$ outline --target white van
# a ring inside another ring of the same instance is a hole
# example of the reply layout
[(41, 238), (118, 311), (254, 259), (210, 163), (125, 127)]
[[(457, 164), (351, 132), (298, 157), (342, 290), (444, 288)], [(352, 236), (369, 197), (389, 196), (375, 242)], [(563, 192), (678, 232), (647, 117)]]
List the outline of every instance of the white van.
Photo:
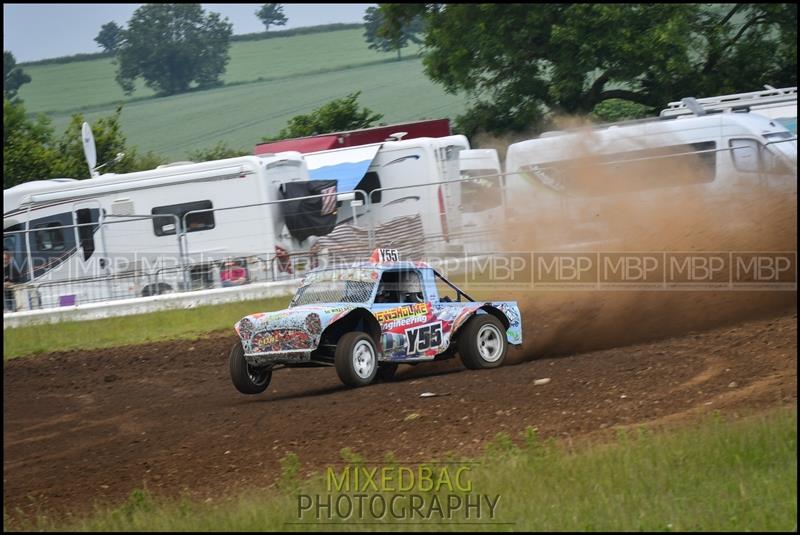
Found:
[[(507, 193), (510, 208), (522, 216), (541, 211), (546, 205), (553, 215), (552, 206), (560, 204), (562, 212), (550, 220), (553, 225), (580, 220), (590, 227), (591, 222), (584, 212), (601, 197), (641, 191), (643, 198), (656, 203), (664, 188), (696, 188), (704, 193), (729, 193), (739, 187), (750, 187), (754, 184), (791, 194), (797, 189), (797, 138), (778, 122), (753, 113), (718, 113), (681, 119), (651, 120), (603, 126), (579, 131), (545, 133), (538, 138), (510, 145), (506, 157)], [(603, 234), (603, 229), (587, 229), (586, 236)], [(596, 199), (591, 203), (568, 202), (575, 198)], [(588, 239), (574, 247), (592, 246), (592, 240)]]
[(695, 115), (695, 109), (699, 106), (705, 113), (714, 112), (748, 112), (755, 113), (774, 120), (782, 124), (789, 130), (795, 134), (797, 133), (797, 87), (790, 87), (777, 89), (766, 85), (764, 90), (742, 93), (692, 99), (684, 99), (674, 102), (670, 102), (666, 108), (660, 112), (660, 117), (667, 118), (672, 117), (681, 118), (687, 118)]

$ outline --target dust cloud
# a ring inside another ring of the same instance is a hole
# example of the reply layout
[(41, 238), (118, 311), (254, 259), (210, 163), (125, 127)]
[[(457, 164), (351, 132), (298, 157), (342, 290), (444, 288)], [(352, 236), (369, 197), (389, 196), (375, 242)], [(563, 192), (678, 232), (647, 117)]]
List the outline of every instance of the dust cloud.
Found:
[[(505, 237), (496, 249), (502, 251), (552, 251), (665, 253), (676, 252), (796, 252), (797, 230), (797, 174), (780, 177), (744, 176), (731, 171), (710, 180), (706, 154), (672, 157), (608, 165), (608, 157), (596, 153), (597, 139), (587, 128), (568, 161), (553, 173), (562, 191), (531, 191), (530, 196), (515, 194), (508, 199)], [(522, 359), (544, 355), (603, 349), (698, 331), (750, 319), (796, 311), (796, 290), (679, 289), (645, 289), (624, 286), (613, 290), (566, 288), (559, 290), (514, 290), (497, 297), (518, 300), (522, 311), (524, 348)], [(729, 152), (718, 152), (716, 159), (730, 158)], [(667, 157), (662, 148), (653, 153)], [(629, 143), (619, 152), (632, 150)]]

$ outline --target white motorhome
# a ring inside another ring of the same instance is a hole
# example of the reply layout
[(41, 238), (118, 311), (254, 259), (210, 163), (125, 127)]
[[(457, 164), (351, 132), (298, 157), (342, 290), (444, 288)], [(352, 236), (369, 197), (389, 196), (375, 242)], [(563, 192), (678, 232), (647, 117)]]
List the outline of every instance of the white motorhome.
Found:
[[(777, 121), (752, 113), (718, 113), (681, 119), (657, 119), (603, 126), (576, 131), (544, 133), (538, 138), (510, 145), (506, 156), (507, 196), (511, 210), (535, 213), (548, 206), (554, 224), (577, 220), (579, 215), (590, 227), (589, 206), (596, 206), (602, 197), (639, 192), (643, 202), (657, 202), (665, 188), (692, 188), (707, 194), (729, 193), (739, 187), (751, 187), (755, 184), (778, 191), (797, 192), (797, 138)], [(572, 201), (581, 198), (595, 200), (585, 203)], [(592, 246), (591, 240), (574, 246)]]
[[(460, 235), (463, 231), (462, 215), (460, 210), (461, 194), (459, 154), (470, 148), (467, 137), (460, 135), (437, 138), (417, 138), (406, 140), (390, 140), (382, 143), (310, 153), (305, 155), (311, 179), (337, 179), (339, 194), (354, 190), (361, 190), (370, 196), (371, 210), (369, 223), (375, 227), (393, 219), (421, 214), (425, 241), (438, 252), (459, 252), (464, 250), (464, 243)], [(353, 209), (345, 203), (339, 210), (339, 223), (353, 223)]]
[[(29, 182), (4, 190), (4, 248), (13, 252), (20, 279), (30, 293), (16, 303), (19, 310), (35, 306), (47, 307), (124, 297), (145, 296), (193, 287), (206, 281), (209, 262), (248, 255), (274, 255), (285, 225), (281, 210), (274, 205), (259, 204), (283, 199), (278, 188), (288, 183), (309, 180), (303, 156), (295, 151), (271, 155), (240, 157), (208, 162), (171, 164), (153, 170), (123, 174), (106, 174), (84, 180), (56, 179)], [(187, 280), (186, 266), (196, 266)]]

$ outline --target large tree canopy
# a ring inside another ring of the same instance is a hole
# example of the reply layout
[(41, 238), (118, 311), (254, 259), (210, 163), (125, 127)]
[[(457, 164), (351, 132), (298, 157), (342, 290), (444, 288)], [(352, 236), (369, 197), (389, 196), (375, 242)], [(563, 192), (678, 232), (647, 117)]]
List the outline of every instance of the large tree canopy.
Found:
[(420, 14), (426, 19), (424, 65), (428, 76), (451, 92), (466, 91), (474, 100), (474, 106), (465, 121), (477, 125), (476, 118), (490, 122), (489, 130), (499, 131), (529, 127), (547, 112), (589, 113), (601, 102), (616, 98), (656, 108), (686, 96), (702, 96), (758, 90), (764, 85), (796, 85), (797, 57), (797, 5), (789, 4), (385, 4), (380, 7), (387, 21), (381, 31), (385, 37), (396, 36), (409, 21)]
[(233, 25), (216, 13), (206, 15), (199, 4), (146, 4), (136, 10), (128, 24), (128, 28), (122, 31), (122, 39), (117, 52), (117, 81), (129, 95), (133, 92), (135, 79), (142, 76), (147, 86), (163, 94), (172, 94), (187, 91), (193, 81), (200, 87), (217, 85), (229, 59), (229, 43)]

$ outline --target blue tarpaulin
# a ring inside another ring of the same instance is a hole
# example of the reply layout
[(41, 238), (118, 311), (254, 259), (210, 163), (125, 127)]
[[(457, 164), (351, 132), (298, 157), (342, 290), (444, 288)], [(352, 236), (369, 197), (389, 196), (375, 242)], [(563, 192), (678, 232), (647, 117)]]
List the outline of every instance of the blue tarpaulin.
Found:
[(311, 180), (337, 180), (337, 193), (353, 191), (366, 173), (381, 145), (372, 145), (307, 154), (305, 156)]

